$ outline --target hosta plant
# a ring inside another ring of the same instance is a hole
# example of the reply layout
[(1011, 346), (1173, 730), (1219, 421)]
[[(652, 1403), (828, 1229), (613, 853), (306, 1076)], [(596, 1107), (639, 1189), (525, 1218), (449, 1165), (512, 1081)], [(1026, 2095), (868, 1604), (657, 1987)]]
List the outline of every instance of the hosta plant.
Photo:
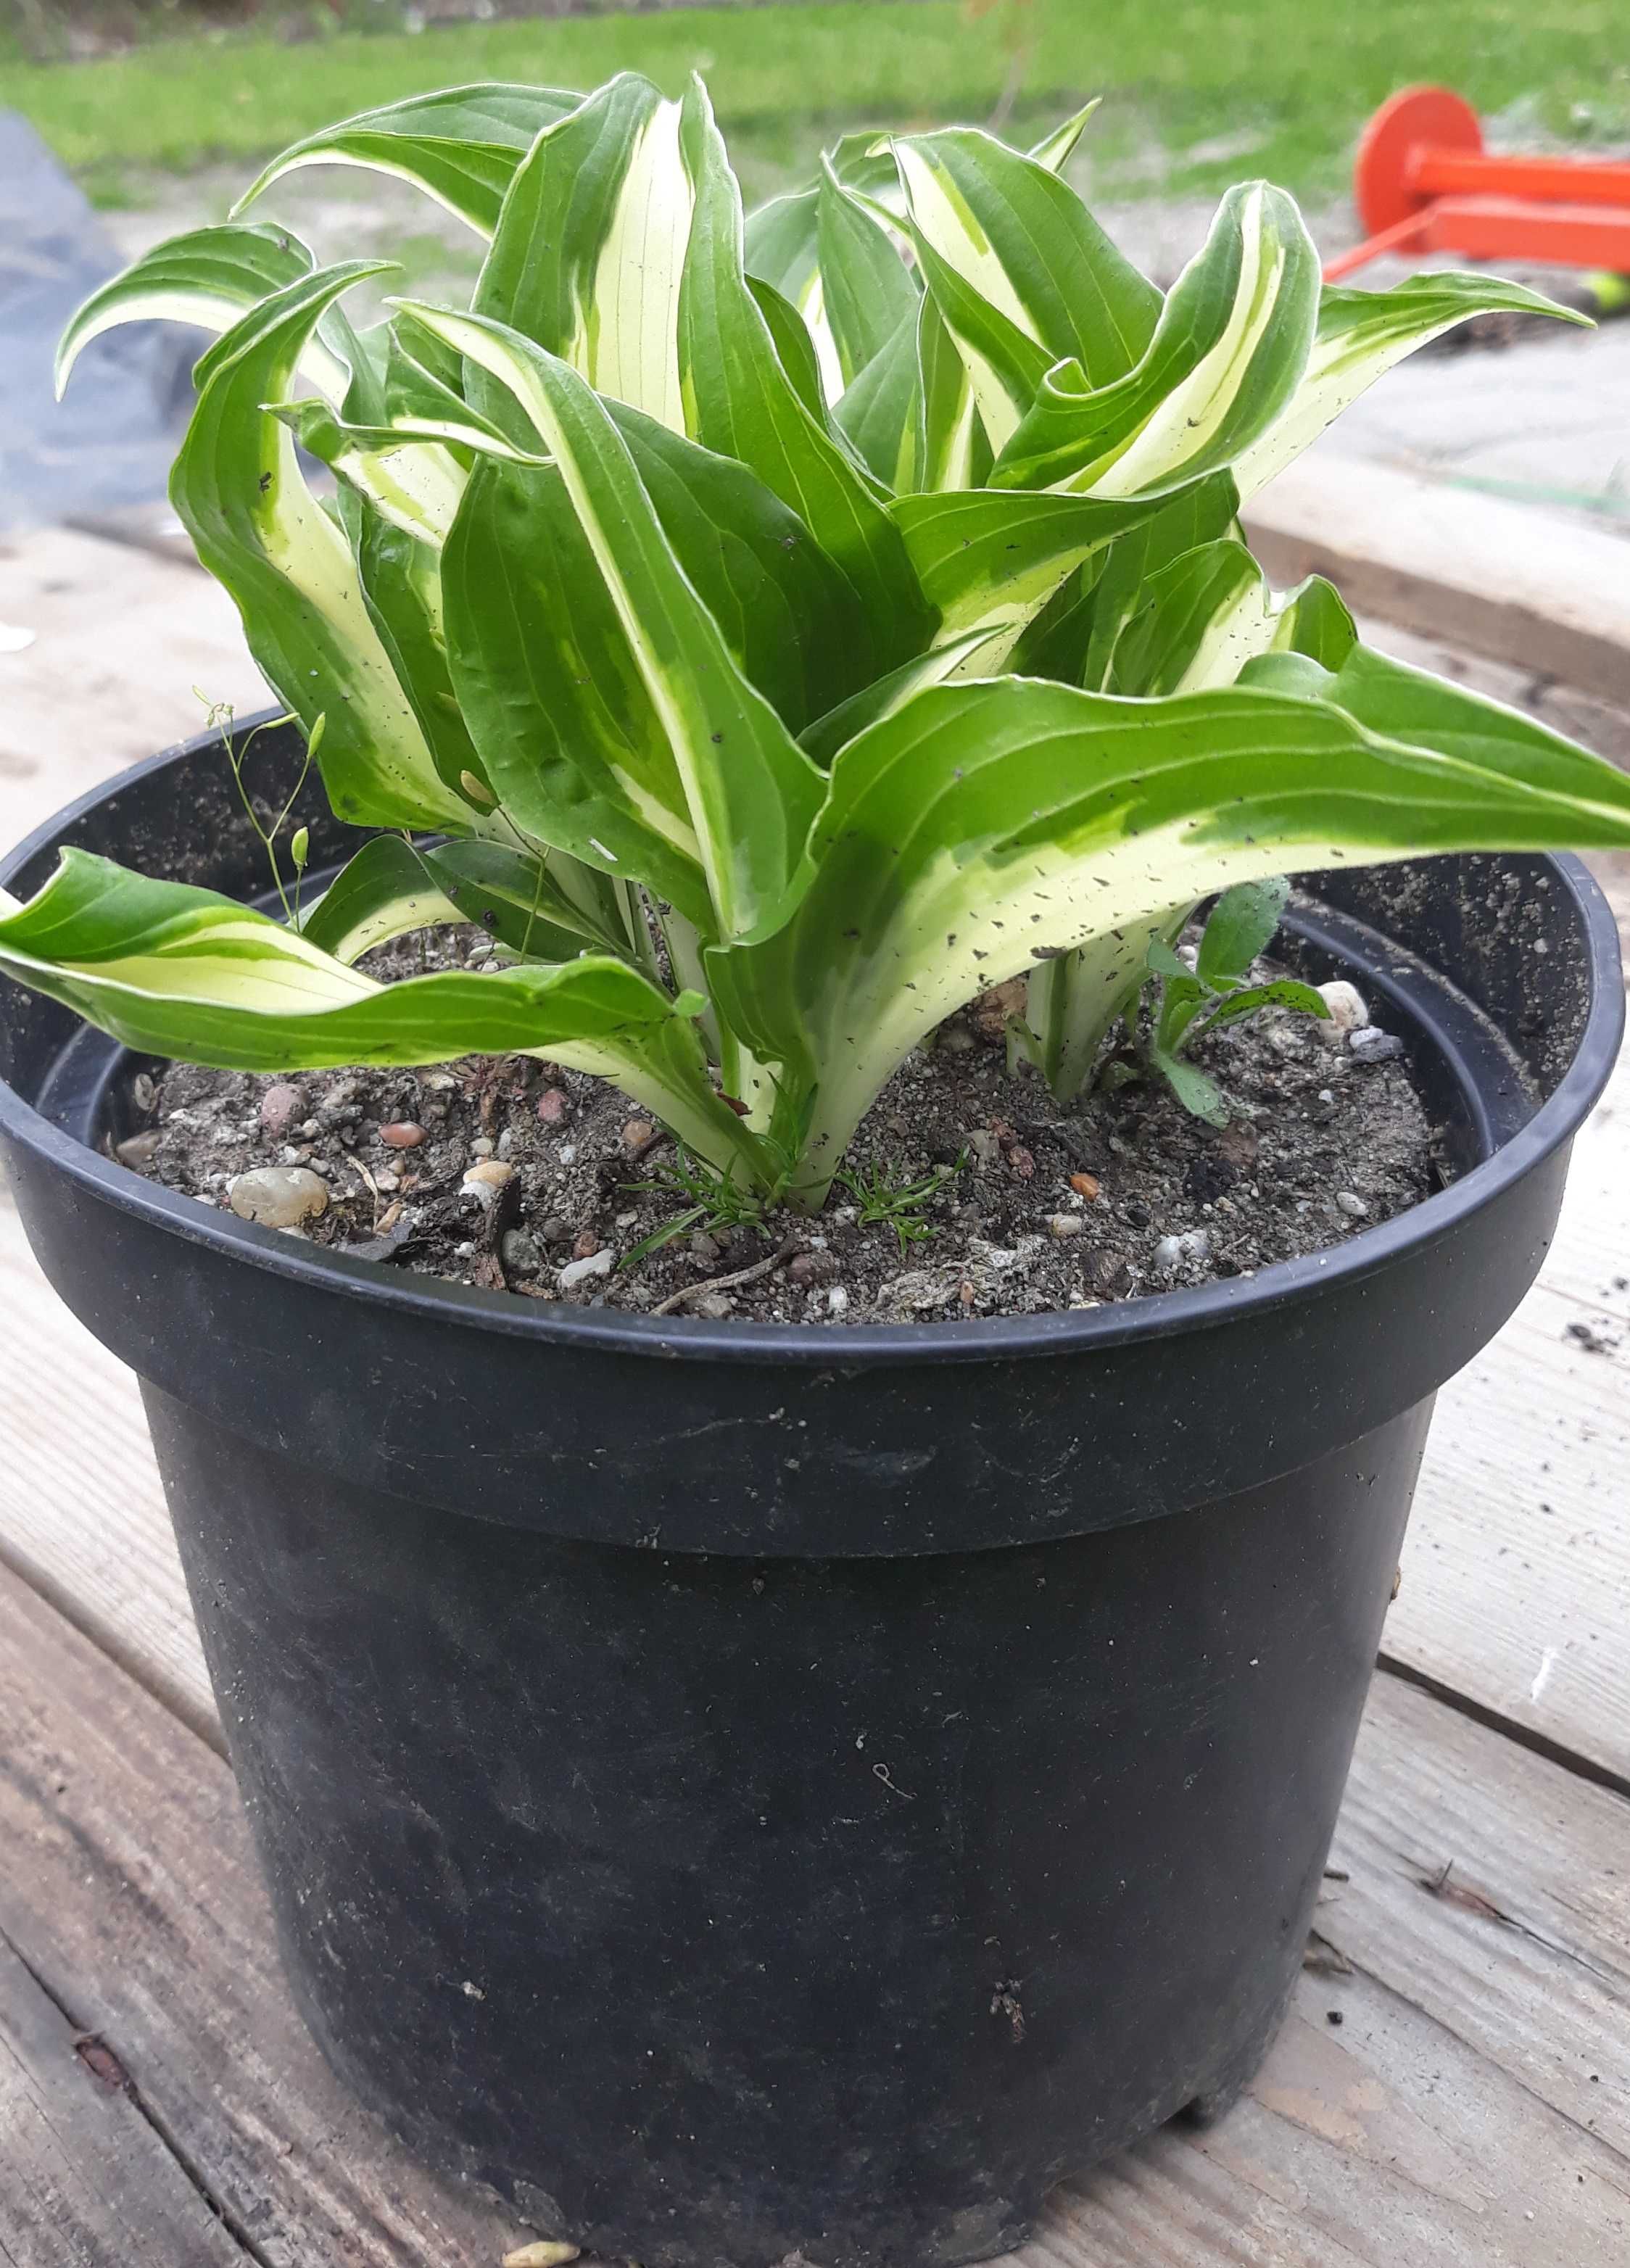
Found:
[[(975, 129), (845, 137), (814, 183), (747, 219), (703, 88), (675, 100), (627, 76), (589, 95), (485, 85), (398, 105), (313, 136), (267, 168), (232, 220), (161, 246), (87, 303), (64, 340), (62, 372), (108, 325), (159, 313), (214, 328), (171, 492), (202, 558), (236, 600), (256, 660), (309, 739), (333, 810), (365, 836), (332, 885), (270, 915), (73, 851), (31, 902), (0, 907), (0, 965), (143, 1051), (263, 1071), (523, 1050), (614, 1080), (736, 1186), (818, 1206), (864, 1112), (905, 1055), (974, 995), (1029, 971), (1020, 1047), (1061, 1099), (1078, 1092), (1197, 906), (1218, 891), (1300, 868), (1477, 849), (1630, 844), (1630, 781), (1530, 720), (1367, 651), (1328, 583), (1272, 591), (1240, 535), (1239, 504), (1398, 358), (1472, 312), (1548, 304), (1481, 275), (1426, 276), (1387, 293), (1328, 290), (1294, 203), (1262, 182), (1226, 195), (1203, 248), (1164, 295), (1112, 245), (1062, 175), (1082, 117), (1025, 155)], [(487, 242), (468, 306), (394, 298), (385, 321), (357, 328), (343, 305), (377, 262), (324, 266), (261, 208), (291, 169), (321, 162), (373, 166), (417, 185)], [(498, 966), (379, 983), (357, 964), (394, 933), (475, 917), (499, 940)]]

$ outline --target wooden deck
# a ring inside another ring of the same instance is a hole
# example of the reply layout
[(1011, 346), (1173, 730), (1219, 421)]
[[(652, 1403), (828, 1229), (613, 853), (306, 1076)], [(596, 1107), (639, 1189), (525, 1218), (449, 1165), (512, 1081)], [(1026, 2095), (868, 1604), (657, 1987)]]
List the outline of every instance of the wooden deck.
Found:
[[(1056, 2198), (1025, 2268), (1623, 2268), (1630, 2247), (1630, 1080), (1626, 1071), (1578, 1143), (1563, 1229), (1539, 1284), (1495, 1346), (1444, 1392), (1297, 2008), (1247, 2100), (1208, 2133), (1171, 2127)], [(282, 1984), (133, 1384), (46, 1291), (0, 1193), (0, 2264), (24, 2268), (464, 2268), (545, 2234), (419, 2173), (347, 2099), (304, 2035)], [(59, 530), (0, 554), (0, 622), (37, 631), (26, 652), (0, 658), (0, 838), (7, 842), (109, 770), (196, 726), (191, 685), (248, 709), (257, 699), (229, 607), (191, 568), (144, 549)]]

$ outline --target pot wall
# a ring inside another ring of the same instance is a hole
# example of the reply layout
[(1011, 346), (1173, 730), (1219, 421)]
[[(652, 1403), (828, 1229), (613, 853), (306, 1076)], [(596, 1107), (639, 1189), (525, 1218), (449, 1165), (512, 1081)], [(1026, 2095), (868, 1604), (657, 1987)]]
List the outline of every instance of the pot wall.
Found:
[(967, 2261), (1022, 2242), (1047, 2187), (1195, 2101), (1227, 2099), (1254, 2067), (1294, 1982), (1390, 1592), (1430, 1406), (1272, 1485), (1188, 1514), (1017, 1550), (886, 1560), (728, 1559), (564, 1542), (350, 1488), (249, 1447), (150, 1388), (148, 1407), (206, 1649), (298, 1994), (318, 2038), (354, 2088), (426, 2157), (505, 2188), (542, 2228), (642, 2263), (767, 2268), (793, 2251), (828, 2268)]

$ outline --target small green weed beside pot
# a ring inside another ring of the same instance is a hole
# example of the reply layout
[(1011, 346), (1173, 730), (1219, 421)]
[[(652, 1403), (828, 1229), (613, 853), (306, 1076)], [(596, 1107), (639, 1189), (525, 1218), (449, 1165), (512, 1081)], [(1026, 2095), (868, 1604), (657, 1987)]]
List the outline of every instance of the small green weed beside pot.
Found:
[[(522, 87), (463, 88), (345, 123), (278, 161), (375, 164), (423, 185), (489, 239), (470, 308), (406, 305), (360, 333), (340, 313), (362, 264), (319, 269), (286, 232), (238, 221), (162, 246), (86, 306), (63, 350), (135, 314), (179, 313), (216, 327), (173, 496), (290, 714), (266, 733), (269, 803), (244, 794), (245, 734), (211, 735), (91, 798), (9, 863), (0, 916), (0, 1131), (33, 1246), (65, 1299), (141, 1375), (213, 1675), (301, 2003), (336, 2064), (423, 2151), (504, 2189), (544, 2231), (660, 2267), (956, 2264), (1017, 2242), (1049, 2185), (1188, 2104), (1213, 2113), (1250, 2074), (1289, 1992), (1353, 1743), (1435, 1388), (1497, 1329), (1534, 1275), (1554, 1222), (1570, 1137), (1605, 1079), (1623, 1017), (1612, 923), (1563, 845), (1630, 845), (1630, 782), (1530, 720), (1368, 652), (1328, 585), (1272, 594), (1237, 536), (1237, 505), (1398, 357), (1474, 309), (1546, 304), (1484, 277), (1425, 277), (1386, 295), (1325, 291), (1295, 208), (1263, 183), (1230, 193), (1204, 250), (1164, 298), (1112, 248), (1059, 174), (1086, 114), (1026, 157), (969, 130), (840, 143), (815, 187), (744, 221), (708, 102), (623, 77), (588, 99)], [(175, 1197), (101, 1156), (135, 1057), (274, 1071), (527, 1052), (612, 1079), (742, 1189), (815, 1212), (870, 1102), (910, 1049), (977, 993), (1025, 975), (1011, 1046), (1066, 1101), (1102, 1073), (1118, 1023), (1191, 1108), (1214, 1107), (1184, 1049), (1199, 1020), (1250, 1011), (1247, 950), (1288, 867), (1314, 870), (1286, 919), (1287, 990), (1350, 976), (1403, 1035), (1460, 1177), (1418, 1209), (1331, 1252), (1199, 1290), (1081, 1313), (845, 1331), (598, 1314), (402, 1278)], [(358, 963), (395, 935), (474, 918), (498, 942), (498, 965), (378, 983)], [(1223, 893), (1192, 973), (1172, 950), (1191, 912)], [(332, 503), (307, 489), (297, 442), (337, 476)]]

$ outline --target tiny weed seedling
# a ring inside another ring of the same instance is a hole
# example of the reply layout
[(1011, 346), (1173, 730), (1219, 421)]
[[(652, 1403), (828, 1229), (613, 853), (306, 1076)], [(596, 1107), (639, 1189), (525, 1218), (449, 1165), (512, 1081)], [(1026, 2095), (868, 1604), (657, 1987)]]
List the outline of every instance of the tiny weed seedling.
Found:
[(1221, 1026), (1278, 1006), (1327, 1020), (1330, 1011), (1318, 991), (1297, 979), (1250, 983), (1251, 967), (1276, 933), (1288, 897), (1288, 884), (1279, 878), (1237, 886), (1220, 895), (1206, 924), (1191, 969), (1166, 940), (1155, 939), (1149, 946), (1147, 964), (1158, 980), (1145, 1055), (1148, 1069), (1165, 1081), (1186, 1110), (1218, 1128), (1228, 1123), (1229, 1105), (1215, 1082), (1184, 1057), (1191, 1042)]
[(915, 1178), (886, 1163), (861, 1172), (842, 1167), (836, 1179), (856, 1203), (860, 1226), (886, 1224), (894, 1229), (903, 1259), (911, 1245), (937, 1236), (939, 1226), (926, 1218), (926, 1211), (962, 1171), (967, 1154), (964, 1149), (953, 1166), (938, 1166), (929, 1174)]

